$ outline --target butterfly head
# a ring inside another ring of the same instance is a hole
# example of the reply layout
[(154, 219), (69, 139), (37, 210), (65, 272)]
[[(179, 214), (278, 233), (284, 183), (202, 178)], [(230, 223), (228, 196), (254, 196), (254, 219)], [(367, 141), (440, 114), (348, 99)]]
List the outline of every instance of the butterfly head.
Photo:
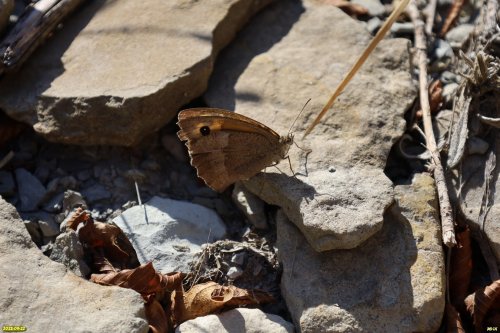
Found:
[(282, 158), (286, 158), (291, 145), (292, 145), (294, 138), (293, 134), (288, 134), (285, 136), (280, 137), (280, 155)]

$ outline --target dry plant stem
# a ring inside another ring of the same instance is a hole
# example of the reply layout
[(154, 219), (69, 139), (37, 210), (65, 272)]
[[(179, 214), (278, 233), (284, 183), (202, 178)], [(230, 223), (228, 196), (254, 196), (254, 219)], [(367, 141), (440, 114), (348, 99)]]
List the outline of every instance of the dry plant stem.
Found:
[(25, 10), (12, 30), (0, 43), (0, 75), (6, 72), (18, 68), (32, 53), (36, 48), (46, 40), (61, 21), (79, 5), (86, 0), (40, 0)]
[(356, 61), (345, 77), (339, 84), (327, 103), (325, 105), (320, 113), (313, 122), (306, 130), (302, 138), (305, 138), (319, 122), (327, 111), (331, 108), (335, 100), (341, 93), (363, 64), (378, 44), (384, 37), (395, 21), (404, 10), (410, 0), (401, 0), (401, 1), (384, 23), (380, 29)]
[(424, 28), (424, 23), (421, 18), (417, 7), (414, 0), (411, 0), (407, 10), (415, 27), (415, 39), (416, 55), (419, 71), (419, 80), (420, 102), (422, 110), (424, 130), (426, 137), (426, 145), (431, 154), (434, 167), (434, 177), (438, 194), (440, 207), (443, 243), (450, 248), (456, 245), (454, 226), (452, 218), (452, 211), (446, 184), (444, 172), (440, 159), (433, 131), (431, 118), (428, 92), (427, 65), (427, 53), (426, 40)]
[(428, 36), (432, 35), (432, 33), (435, 17), (436, 9), (438, 0), (430, 0), (425, 10), (426, 18), (426, 32)]

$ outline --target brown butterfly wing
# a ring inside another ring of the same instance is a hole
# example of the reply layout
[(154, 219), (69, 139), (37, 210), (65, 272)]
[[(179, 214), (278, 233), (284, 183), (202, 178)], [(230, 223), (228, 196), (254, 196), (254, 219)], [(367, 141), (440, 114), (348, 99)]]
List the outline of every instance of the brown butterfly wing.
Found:
[(279, 135), (268, 127), (254, 120), (226, 110), (201, 108), (180, 111), (178, 124), (181, 129), (178, 133), (180, 139), (185, 140), (191, 157), (191, 163), (197, 170), (198, 176), (204, 180), (208, 186), (220, 192), (236, 181), (249, 178), (281, 158), (282, 149)]

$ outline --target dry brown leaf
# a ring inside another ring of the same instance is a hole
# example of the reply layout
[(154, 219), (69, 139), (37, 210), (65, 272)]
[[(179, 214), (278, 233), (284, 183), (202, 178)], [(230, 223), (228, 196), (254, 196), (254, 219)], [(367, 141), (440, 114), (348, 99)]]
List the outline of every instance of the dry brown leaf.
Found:
[(499, 311), (489, 311), (491, 310), (500, 309), (500, 280), (496, 280), (488, 286), (480, 289), (468, 296), (465, 300), (465, 304), (468, 311), (473, 319), (474, 326), (476, 332), (482, 332), (482, 328), (486, 326), (485, 324), (490, 322), (490, 314), (494, 319), (498, 312)]
[(464, 311), (464, 299), (468, 294), (468, 290), (471, 278), (472, 268), (472, 257), (470, 233), (468, 228), (456, 234), (458, 245), (451, 250), (449, 282), (449, 288), (451, 303), (454, 307), (460, 311)]
[(165, 275), (156, 272), (151, 262), (150, 262), (133, 269), (127, 269), (117, 272), (112, 272), (105, 274), (91, 274), (91, 281), (103, 285), (115, 285), (132, 289), (138, 292), (143, 296), (162, 292), (166, 290), (173, 290), (182, 283), (182, 274), (177, 272), (171, 273), (169, 275)]
[(321, 0), (322, 3), (332, 5), (337, 7), (343, 11), (347, 14), (351, 16), (357, 16), (355, 17), (363, 16), (368, 14), (368, 9), (358, 4), (354, 4), (348, 1), (344, 0)]
[[(78, 230), (79, 240), (93, 250), (94, 258), (94, 263), (98, 271), (110, 271), (110, 267), (102, 266), (104, 262), (103, 258), (108, 260), (108, 264), (119, 269), (130, 268), (136, 268), (139, 264), (135, 250), (127, 237), (117, 225), (100, 222), (96, 222), (91, 218), (90, 214), (81, 208), (77, 208), (72, 214), (67, 223), (67, 227), (74, 230)], [(83, 223), (83, 227), (78, 229), (78, 226)]]
[(146, 317), (148, 321), (150, 332), (155, 333), (165, 333), (169, 332), (169, 321), (168, 317), (160, 303), (155, 299), (154, 295), (149, 295), (144, 297), (145, 301), (145, 307)]
[(434, 80), (429, 86), (429, 100), (431, 113), (436, 113), (439, 111), (442, 104), (443, 100), (442, 92), (443, 90), (442, 82), (439, 80)]
[(453, 26), (457, 19), (463, 6), (464, 6), (467, 0), (454, 0), (454, 1), (448, 13), (444, 23), (439, 34), (440, 37), (444, 37)]
[(175, 323), (179, 324), (187, 320), (217, 312), (225, 308), (234, 307), (244, 305), (256, 305), (261, 303), (274, 301), (273, 297), (267, 293), (260, 291), (250, 291), (232, 286), (222, 286), (214, 282), (208, 282), (193, 286), (189, 291), (183, 294), (183, 301), (180, 302), (177, 290), (173, 296), (177, 301), (173, 310)]
[(450, 304), (446, 304), (446, 318), (447, 328), (446, 332), (449, 333), (465, 333), (460, 316), (456, 309)]
[(83, 209), (81, 207), (77, 207), (71, 214), (66, 224), (66, 227), (76, 231), (80, 223), (84, 223), (88, 220), (91, 219), (90, 215)]

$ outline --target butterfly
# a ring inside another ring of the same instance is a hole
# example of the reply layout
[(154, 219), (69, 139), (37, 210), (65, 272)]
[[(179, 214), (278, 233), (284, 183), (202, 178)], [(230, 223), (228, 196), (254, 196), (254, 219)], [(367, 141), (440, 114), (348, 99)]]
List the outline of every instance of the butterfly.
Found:
[(208, 186), (218, 192), (222, 192), (229, 186), (239, 180), (246, 180), (253, 176), (263, 169), (274, 164), (287, 157), (288, 152), (293, 140), (293, 135), (281, 136), (268, 127), (257, 121), (239, 114), (224, 109), (208, 108), (194, 108), (181, 111), (178, 116), (178, 125), (181, 129), (177, 134), (181, 141), (185, 141), (191, 160), (191, 165), (196, 168), (198, 176), (203, 179)]

